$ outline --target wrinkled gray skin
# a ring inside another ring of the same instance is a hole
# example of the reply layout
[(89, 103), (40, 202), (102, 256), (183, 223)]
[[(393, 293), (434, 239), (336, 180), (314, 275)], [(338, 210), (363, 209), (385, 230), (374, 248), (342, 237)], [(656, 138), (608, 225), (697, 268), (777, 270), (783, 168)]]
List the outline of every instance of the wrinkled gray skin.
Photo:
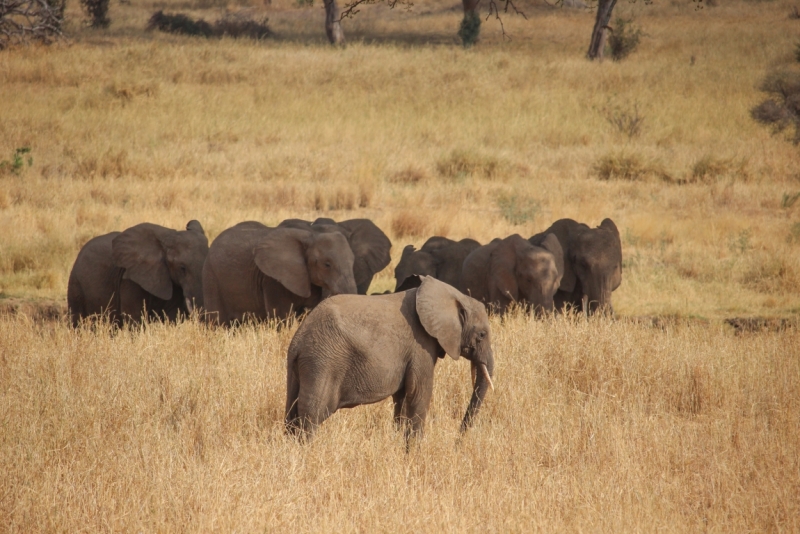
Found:
[(337, 232), (318, 232), (293, 228), (270, 228), (258, 222), (248, 220), (222, 232), (211, 245), (203, 271), (203, 283), (205, 307), (209, 322), (230, 325), (249, 319), (261, 320), (273, 318), (284, 319), (314, 307), (326, 297), (344, 293), (357, 293), (353, 272), (353, 254), (344, 236)]
[(328, 218), (319, 218), (312, 223), (299, 219), (287, 219), (279, 224), (277, 228), (295, 228), (313, 231), (320, 233), (337, 232), (345, 236), (350, 246), (354, 256), (354, 263), (353, 270), (359, 294), (366, 294), (374, 275), (384, 269), (391, 261), (391, 242), (384, 232), (369, 219), (353, 219), (337, 223), (333, 220)]
[(611, 219), (605, 218), (598, 228), (591, 228), (585, 224), (569, 219), (561, 219), (552, 224), (547, 230), (530, 238), (531, 244), (538, 244), (548, 234), (552, 233), (557, 236), (564, 252), (564, 275), (555, 297), (555, 307), (561, 311), (567, 304), (578, 310), (585, 310), (586, 314), (603, 313), (613, 313), (612, 300), (612, 292), (620, 286), (622, 277), (622, 257), (620, 236), (617, 227)]
[(417, 275), (431, 276), (457, 288), (459, 283), (463, 261), (474, 250), (480, 246), (479, 242), (468, 238), (457, 242), (441, 236), (436, 236), (427, 240), (420, 250), (416, 250), (413, 245), (407, 245), (404, 249), (400, 260), (395, 270), (396, 285), (395, 292), (402, 291), (416, 287), (419, 279), (410, 277)]
[(406, 439), (422, 432), (432, 395), (435, 364), (447, 353), (456, 361), (462, 355), (472, 363), (474, 381), (473, 393), (461, 426), (462, 433), (471, 425), (491, 384), (494, 363), (489, 322), (483, 305), (432, 277), (424, 277), (420, 287), (399, 293), (371, 296), (340, 296), (328, 299), (309, 314), (294, 336), (288, 349), (286, 419), (287, 431), (308, 438), (322, 422), (339, 409), (378, 402), (390, 396), (393, 400), (395, 424), (406, 429)]
[(115, 324), (128, 321), (137, 323), (141, 321), (145, 310), (150, 318), (166, 318), (174, 321), (180, 313), (186, 315), (196, 307), (203, 307), (202, 270), (208, 250), (208, 241), (199, 222), (192, 219), (183, 232), (148, 223), (139, 224), (122, 232), (114, 232), (93, 238), (84, 245), (77, 257), (68, 281), (67, 301), (72, 323), (77, 326), (82, 318), (107, 313), (110, 321)]
[(512, 302), (531, 308), (537, 313), (550, 312), (554, 309), (553, 297), (558, 289), (563, 273), (563, 254), (557, 238), (552, 234), (542, 241), (541, 246), (534, 246), (519, 235), (515, 234), (502, 240), (496, 239), (489, 244), (476, 249), (465, 259), (462, 269), (462, 275), (459, 287), (465, 293), (485, 303), (501, 315), (505, 313)]

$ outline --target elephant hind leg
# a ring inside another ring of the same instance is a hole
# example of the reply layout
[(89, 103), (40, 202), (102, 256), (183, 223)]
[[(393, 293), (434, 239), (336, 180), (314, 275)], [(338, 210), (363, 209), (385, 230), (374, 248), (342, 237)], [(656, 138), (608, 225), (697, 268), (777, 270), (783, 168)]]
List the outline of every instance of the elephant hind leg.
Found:
[(338, 400), (324, 397), (326, 396), (314, 396), (304, 395), (301, 393), (296, 404), (297, 408), (297, 416), (295, 420), (304, 441), (310, 441), (318, 427), (338, 409)]
[(287, 395), (285, 411), (285, 424), (287, 433), (295, 435), (301, 430), (299, 422), (298, 406), (300, 387), (299, 381), (296, 374), (296, 370), (293, 362), (289, 362), (287, 369)]

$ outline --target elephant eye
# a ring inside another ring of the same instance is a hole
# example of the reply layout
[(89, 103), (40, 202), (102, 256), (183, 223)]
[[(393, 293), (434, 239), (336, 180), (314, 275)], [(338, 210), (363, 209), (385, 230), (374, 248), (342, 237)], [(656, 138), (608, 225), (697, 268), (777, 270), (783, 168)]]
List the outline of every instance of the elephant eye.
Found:
[(478, 338), (481, 340), (483, 340), (485, 338), (486, 334), (485, 332), (481, 332), (478, 334)]
[(180, 267), (180, 271), (182, 275), (185, 275), (187, 273), (187, 269), (185, 265), (181, 265)]
[(330, 267), (331, 269), (331, 263), (328, 261), (325, 262), (325, 267), (329, 269)]

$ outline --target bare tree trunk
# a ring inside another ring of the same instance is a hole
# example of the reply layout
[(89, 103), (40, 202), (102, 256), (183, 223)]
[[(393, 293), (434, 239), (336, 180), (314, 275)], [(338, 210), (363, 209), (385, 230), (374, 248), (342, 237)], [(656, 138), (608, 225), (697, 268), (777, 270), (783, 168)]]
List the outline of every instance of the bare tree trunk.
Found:
[(606, 41), (606, 34), (608, 30), (608, 25), (612, 16), (612, 12), (617, 0), (599, 0), (598, 5), (596, 19), (592, 34), (589, 48), (586, 56), (591, 60), (598, 59), (602, 59), (603, 51)]
[(340, 15), (339, 9), (336, 0), (324, 0), (326, 15), (325, 27), (327, 36), (332, 45), (344, 45), (344, 36), (339, 19)]

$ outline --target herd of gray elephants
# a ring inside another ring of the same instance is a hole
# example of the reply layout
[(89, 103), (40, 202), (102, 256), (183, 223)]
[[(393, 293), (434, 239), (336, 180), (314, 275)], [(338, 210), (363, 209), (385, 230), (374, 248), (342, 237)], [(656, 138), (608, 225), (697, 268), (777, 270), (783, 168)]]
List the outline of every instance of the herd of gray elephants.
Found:
[(287, 352), (286, 430), (305, 439), (336, 410), (393, 398), (395, 423), (410, 437), (422, 431), (432, 395), (434, 364), (446, 355), (471, 361), (474, 390), (461, 425), (462, 432), (470, 426), (492, 384), (494, 361), (488, 312), (504, 314), (512, 304), (537, 314), (575, 311), (588, 314), (612, 312), (611, 294), (621, 283), (622, 258), (619, 232), (612, 219), (604, 219), (596, 229), (570, 219), (559, 219), (544, 231), (526, 239), (517, 234), (482, 245), (473, 239), (452, 240), (438, 235), (427, 240), (419, 250), (406, 245), (395, 271), (396, 291), (366, 295), (374, 276), (390, 263), (391, 241), (370, 219), (336, 221), (322, 217), (313, 222), (289, 218), (273, 228), (250, 220), (223, 231), (210, 245), (200, 222), (192, 220), (180, 231), (148, 223), (93, 238), (80, 250), (69, 277), (67, 300), (73, 325), (103, 317), (115, 324), (153, 319), (172, 321), (196, 311), (208, 323), (233, 327), (246, 321), (302, 317)]

